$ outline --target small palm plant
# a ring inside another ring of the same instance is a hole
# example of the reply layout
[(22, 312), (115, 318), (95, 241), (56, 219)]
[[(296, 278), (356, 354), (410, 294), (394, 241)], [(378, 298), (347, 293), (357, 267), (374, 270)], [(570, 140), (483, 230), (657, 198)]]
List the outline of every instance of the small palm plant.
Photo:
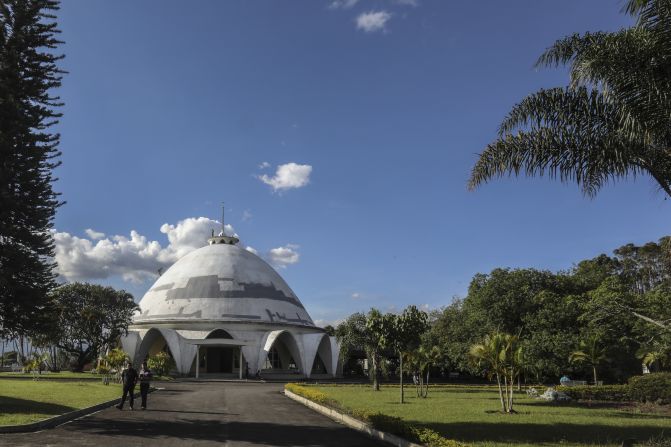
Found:
[(469, 351), (469, 355), (473, 364), (482, 369), (488, 379), (496, 378), (501, 402), (502, 412), (509, 414), (515, 412), (513, 408), (514, 400), (514, 384), (521, 371), (523, 363), (523, 352), (520, 342), (519, 337), (505, 333), (495, 332), (484, 337), (482, 343), (472, 345)]
[(582, 364), (592, 368), (593, 374), (594, 384), (598, 384), (597, 369), (600, 364), (608, 360), (606, 352), (606, 348), (601, 345), (600, 339), (597, 335), (591, 334), (587, 339), (580, 342), (579, 349), (570, 353), (569, 358), (570, 363)]

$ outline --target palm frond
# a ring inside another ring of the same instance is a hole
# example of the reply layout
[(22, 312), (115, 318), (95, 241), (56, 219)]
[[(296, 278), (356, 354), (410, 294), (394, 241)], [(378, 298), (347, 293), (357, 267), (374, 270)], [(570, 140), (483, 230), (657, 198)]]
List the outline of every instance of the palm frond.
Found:
[[(544, 90), (530, 96), (515, 107), (501, 125), (499, 139), (487, 147), (481, 154), (472, 171), (468, 186), (472, 190), (492, 179), (508, 175), (548, 176), (566, 182), (577, 182), (587, 196), (592, 196), (603, 186), (610, 181), (645, 172), (650, 174), (670, 196), (671, 189), (657, 170), (662, 166), (671, 166), (671, 158), (660, 152), (656, 155), (656, 164), (649, 163), (651, 155), (642, 142), (628, 139), (619, 129), (617, 115), (611, 104), (596, 91), (582, 87), (576, 90), (571, 88)], [(516, 129), (525, 129), (513, 134)]]

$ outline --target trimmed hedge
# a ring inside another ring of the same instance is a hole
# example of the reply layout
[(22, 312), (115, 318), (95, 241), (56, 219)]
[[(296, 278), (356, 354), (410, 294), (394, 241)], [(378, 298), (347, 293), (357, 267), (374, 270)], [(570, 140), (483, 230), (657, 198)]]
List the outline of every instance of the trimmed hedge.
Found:
[(445, 438), (437, 432), (431, 429), (411, 424), (398, 417), (386, 415), (379, 412), (375, 413), (347, 408), (342, 406), (336, 401), (330, 398), (323, 392), (295, 383), (290, 383), (285, 385), (285, 389), (312, 401), (323, 405), (328, 406), (369, 424), (375, 429), (393, 434), (414, 442), (423, 444), (429, 447), (468, 447), (468, 444), (461, 443), (455, 440)]
[(629, 379), (629, 386), (631, 398), (641, 402), (650, 402), (662, 404), (666, 404), (671, 403), (671, 373), (652, 373), (641, 376), (636, 376)]
[(603, 385), (601, 386), (556, 386), (556, 390), (564, 393), (575, 400), (615, 401), (620, 402), (631, 401), (630, 390), (629, 385)]

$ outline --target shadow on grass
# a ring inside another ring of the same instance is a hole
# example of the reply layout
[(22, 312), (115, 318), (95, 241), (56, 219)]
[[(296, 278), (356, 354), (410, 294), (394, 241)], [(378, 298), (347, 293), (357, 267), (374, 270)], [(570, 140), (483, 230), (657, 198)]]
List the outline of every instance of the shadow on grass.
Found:
[(537, 424), (523, 423), (507, 423), (499, 421), (490, 423), (470, 422), (425, 424), (429, 427), (443, 434), (445, 437), (465, 442), (485, 442), (526, 443), (530, 444), (566, 442), (589, 445), (609, 443), (618, 443), (631, 438), (642, 441), (670, 432), (668, 428), (644, 426), (617, 426), (592, 424), (587, 425), (564, 423), (541, 423)]
[(40, 414), (57, 415), (76, 410), (77, 408), (58, 404), (41, 402), (27, 399), (23, 399), (12, 397), (0, 396), (0, 412), (8, 414)]

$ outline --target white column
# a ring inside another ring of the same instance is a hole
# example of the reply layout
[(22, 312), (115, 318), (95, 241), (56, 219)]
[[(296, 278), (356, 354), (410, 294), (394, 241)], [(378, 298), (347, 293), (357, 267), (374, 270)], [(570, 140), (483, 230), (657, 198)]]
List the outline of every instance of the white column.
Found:
[(199, 372), (200, 354), (200, 345), (197, 345), (196, 356), (196, 377), (198, 380), (199, 376)]
[(239, 379), (242, 380), (243, 376), (243, 363), (242, 346), (240, 346), (239, 349)]

